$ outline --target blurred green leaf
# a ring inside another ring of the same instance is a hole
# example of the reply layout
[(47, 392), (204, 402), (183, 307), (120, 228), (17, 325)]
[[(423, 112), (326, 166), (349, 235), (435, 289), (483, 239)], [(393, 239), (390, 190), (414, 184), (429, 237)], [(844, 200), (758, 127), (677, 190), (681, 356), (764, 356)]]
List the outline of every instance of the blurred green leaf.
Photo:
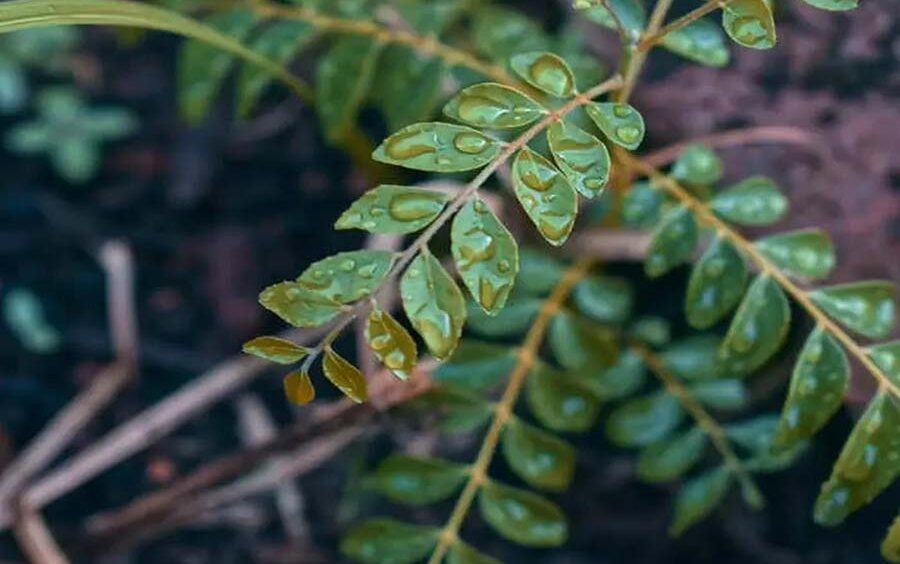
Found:
[(319, 61), (316, 74), (315, 89), (316, 109), (328, 139), (334, 142), (343, 139), (351, 126), (355, 123), (358, 111), (368, 93), (373, 79), (378, 57), (383, 47), (382, 43), (374, 41), (366, 36), (348, 36), (338, 37)]
[(564, 514), (557, 506), (548, 500), (531, 492), (503, 485), (493, 482), (489, 482), (480, 489), (478, 500), (480, 511), (486, 522), (505, 538), (522, 545), (536, 547), (558, 546), (564, 543), (568, 535), (568, 528)]
[(693, 214), (689, 209), (683, 206), (678, 206), (664, 215), (661, 222), (653, 233), (647, 253), (644, 265), (646, 274), (652, 278), (660, 276), (689, 260), (698, 242), (698, 227)]
[(790, 326), (791, 312), (788, 301), (782, 289), (769, 275), (761, 274), (753, 281), (734, 317), (719, 352), (719, 359), (725, 372), (737, 376), (741, 376), (751, 373), (763, 365), (781, 348)]
[(718, 467), (686, 482), (678, 493), (675, 503), (675, 512), (670, 530), (671, 535), (678, 536), (690, 527), (706, 517), (717, 507), (724, 497), (731, 483), (731, 474), (723, 467)]
[(639, 182), (634, 184), (624, 197), (622, 201), (621, 214), (623, 223), (631, 227), (644, 228), (650, 227), (657, 223), (661, 215), (663, 200), (663, 194), (648, 182)]
[(557, 285), (563, 274), (563, 266), (556, 260), (545, 253), (529, 247), (522, 247), (519, 252), (520, 256), (520, 272), (516, 287), (518, 291), (529, 294), (548, 294)]
[(736, 410), (742, 408), (747, 400), (747, 394), (743, 381), (736, 379), (720, 379), (703, 381), (690, 385), (689, 389), (692, 396), (700, 402), (708, 407), (721, 410)]
[(738, 305), (745, 291), (747, 275), (747, 268), (743, 257), (730, 241), (716, 236), (692, 270), (686, 294), (685, 308), (687, 321), (695, 328), (704, 329), (712, 326), (721, 320)]
[(434, 369), (434, 377), (443, 382), (448, 382), (471, 389), (482, 389), (490, 387), (500, 382), (512, 369), (515, 363), (515, 350), (506, 346), (467, 339), (462, 339), (451, 357)]
[(599, 413), (600, 405), (597, 399), (585, 384), (571, 376), (553, 369), (539, 362), (532, 370), (527, 379), (526, 386), (526, 400), (533, 414), (542, 425), (552, 430), (574, 432), (584, 431), (593, 425)]
[(678, 400), (673, 396), (663, 391), (658, 391), (629, 401), (616, 408), (609, 416), (606, 426), (606, 433), (610, 440), (618, 446), (627, 447), (647, 446), (661, 440), (670, 435), (680, 423), (683, 417), (683, 412)]
[(473, 304), (468, 309), (467, 328), (482, 335), (492, 337), (503, 337), (520, 335), (526, 332), (543, 305), (543, 300), (529, 297), (517, 299), (515, 291), (503, 309), (493, 316), (489, 315), (482, 310), (480, 306)]
[(829, 236), (823, 230), (815, 229), (804, 229), (765, 237), (755, 242), (756, 248), (769, 258), (781, 269), (790, 274), (812, 278), (823, 278), (829, 276), (836, 263), (834, 247)]
[(707, 438), (703, 431), (697, 428), (693, 428), (688, 431), (667, 439), (662, 440), (652, 444), (641, 451), (638, 462), (637, 473), (640, 479), (650, 482), (662, 482), (674, 480), (689, 471), (701, 459), (707, 444)]
[(694, 186), (710, 186), (721, 180), (724, 164), (712, 148), (702, 144), (691, 144), (681, 153), (673, 165), (671, 173), (672, 177), (683, 183)]
[(371, 90), (371, 94), (375, 102), (384, 115), (389, 130), (394, 131), (432, 116), (442, 95), (441, 87), (443, 78), (448, 68), (443, 59), (424, 55), (409, 47), (401, 45), (389, 45), (384, 49), (379, 58)]
[(845, 11), (855, 9), (858, 5), (858, 0), (803, 0), (808, 4), (820, 9), (832, 11)]
[(892, 342), (876, 345), (869, 348), (868, 353), (871, 358), (885, 373), (891, 380), (900, 385), (900, 341), (892, 341)]
[(597, 321), (612, 323), (623, 323), (630, 317), (634, 299), (632, 289), (625, 278), (601, 276), (589, 276), (576, 284), (572, 292), (572, 298), (579, 311)]
[(894, 563), (900, 562), (900, 516), (897, 516), (891, 525), (881, 545), (881, 553), (885, 560)]
[(606, 401), (624, 398), (639, 390), (646, 380), (646, 368), (640, 356), (629, 350), (625, 350), (618, 356), (616, 364), (605, 370), (599, 370), (595, 368), (579, 374), (584, 378), (584, 382), (599, 399)]
[(817, 289), (809, 293), (809, 297), (830, 316), (853, 331), (870, 338), (882, 338), (889, 334), (894, 325), (895, 313), (894, 295), (895, 291), (893, 283), (888, 281), (872, 280), (838, 285)]
[(733, 186), (715, 195), (711, 202), (711, 208), (719, 216), (729, 221), (744, 225), (757, 226), (770, 224), (778, 220), (788, 212), (789, 202), (776, 185), (769, 179), (758, 175), (744, 180)]
[(589, 19), (611, 29), (616, 29), (616, 19), (618, 19), (626, 30), (636, 39), (644, 29), (646, 24), (646, 13), (643, 3), (639, 0), (609, 0), (608, 4), (615, 16), (603, 5), (597, 2), (584, 11), (585, 16)]
[(611, 366), (615, 361), (618, 354), (618, 345), (616, 336), (610, 331), (588, 322), (574, 314), (562, 311), (552, 317), (548, 334), (548, 342), (559, 364), (570, 371), (578, 371), (584, 368), (601, 369)]
[(393, 454), (381, 461), (373, 475), (373, 485), (379, 492), (395, 502), (412, 505), (425, 505), (448, 499), (461, 488), (467, 476), (466, 467), (445, 460), (405, 455)]
[(533, 487), (556, 491), (565, 490), (570, 484), (575, 470), (576, 452), (573, 446), (559, 438), (536, 427), (527, 424), (516, 418), (512, 418), (504, 428), (501, 440), (501, 447), (506, 462), (518, 476)]
[(501, 564), (499, 560), (482, 553), (461, 541), (458, 541), (450, 547), (447, 558), (447, 564)]
[(355, 525), (341, 541), (340, 551), (346, 556), (368, 564), (412, 564), (426, 558), (436, 545), (440, 530), (433, 527), (414, 525), (388, 518), (373, 518)]
[(549, 41), (539, 22), (528, 17), (518, 10), (491, 4), (480, 4), (473, 16), (473, 40), (477, 49), (492, 59), (505, 64), (515, 54), (547, 49)]
[(661, 352), (661, 357), (667, 368), (678, 377), (690, 381), (701, 381), (714, 379), (720, 376), (717, 356), (723, 340), (716, 335), (698, 335), (679, 340), (674, 342)]

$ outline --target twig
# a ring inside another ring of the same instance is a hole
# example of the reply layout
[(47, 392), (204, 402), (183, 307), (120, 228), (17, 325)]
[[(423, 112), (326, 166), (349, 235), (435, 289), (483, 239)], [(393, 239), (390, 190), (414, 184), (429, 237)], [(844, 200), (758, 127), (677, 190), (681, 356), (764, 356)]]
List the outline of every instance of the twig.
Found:
[(606, 261), (642, 261), (646, 256), (652, 234), (645, 231), (620, 228), (598, 227), (582, 230), (573, 235), (572, 239), (565, 250), (575, 256), (588, 256)]
[(40, 514), (33, 508), (22, 504), (19, 508), (14, 530), (16, 539), (23, 552), (33, 564), (68, 564), (69, 561), (58, 546)]

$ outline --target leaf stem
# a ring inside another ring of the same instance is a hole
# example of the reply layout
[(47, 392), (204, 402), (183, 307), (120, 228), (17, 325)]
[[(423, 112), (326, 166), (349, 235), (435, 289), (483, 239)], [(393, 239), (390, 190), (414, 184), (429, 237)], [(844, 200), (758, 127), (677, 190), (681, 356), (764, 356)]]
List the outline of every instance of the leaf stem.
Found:
[(494, 417), (482, 443), (475, 461), (471, 466), (470, 476), (459, 497), (447, 522), (441, 530), (438, 542), (427, 564), (440, 564), (449, 548), (456, 542), (459, 530), (480, 488), (487, 480), (487, 471), (499, 442), (503, 428), (510, 418), (523, 386), (527, 375), (537, 359), (538, 350), (543, 342), (549, 322), (568, 297), (576, 283), (585, 277), (593, 264), (593, 259), (580, 259), (565, 271), (562, 277), (542, 306), (517, 353), (517, 362), (510, 375), (508, 383), (495, 409)]
[(725, 7), (731, 0), (709, 0), (695, 9), (683, 15), (661, 28), (659, 26), (651, 32), (650, 27), (638, 43), (636, 49), (640, 52), (645, 52), (660, 42), (667, 35), (672, 32), (683, 28), (711, 12), (717, 9)]
[(693, 213), (699, 221), (713, 228), (721, 237), (726, 238), (750, 258), (764, 274), (768, 274), (827, 332), (837, 339), (849, 352), (877, 381), (880, 389), (886, 390), (896, 398), (900, 400), (900, 385), (894, 383), (855, 340), (812, 301), (807, 292), (796, 284), (748, 240), (712, 212), (707, 205), (695, 197), (671, 177), (664, 174), (641, 159), (628, 154), (623, 154), (623, 161), (646, 177), (653, 181), (653, 185), (667, 192), (678, 200)]
[[(626, 103), (630, 97), (645, 62), (649, 48), (640, 49), (643, 38), (635, 45), (628, 46), (625, 54), (623, 67), (620, 71), (624, 77), (624, 86), (618, 93), (617, 102)], [(657, 0), (645, 31), (643, 37), (652, 36), (657, 34), (674, 0)]]

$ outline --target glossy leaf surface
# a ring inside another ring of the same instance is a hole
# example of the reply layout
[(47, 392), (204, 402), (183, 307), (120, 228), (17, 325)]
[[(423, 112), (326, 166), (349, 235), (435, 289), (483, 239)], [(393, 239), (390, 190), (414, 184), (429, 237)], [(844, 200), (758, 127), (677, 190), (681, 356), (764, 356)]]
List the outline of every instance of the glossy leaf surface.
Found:
[(569, 97), (575, 93), (575, 80), (573, 72), (562, 58), (552, 53), (546, 52), (530, 52), (516, 55), (509, 61), (513, 70), (530, 85), (548, 94), (558, 97)]
[(702, 329), (710, 327), (725, 317), (740, 301), (744, 293), (747, 276), (747, 268), (743, 257), (730, 241), (720, 238), (715, 238), (692, 270), (686, 294), (685, 308), (687, 320), (694, 327)]
[(520, 273), (516, 286), (517, 290), (529, 294), (549, 294), (563, 276), (563, 267), (559, 262), (545, 253), (528, 247), (522, 247), (520, 251)]
[(395, 454), (387, 457), (379, 464), (373, 475), (374, 486), (379, 492), (395, 502), (413, 505), (424, 505), (437, 502), (451, 497), (463, 484), (467, 475), (464, 466), (439, 459)]
[(340, 551), (346, 556), (367, 564), (412, 564), (428, 556), (437, 543), (439, 530), (435, 528), (410, 524), (388, 518), (373, 518), (355, 525), (341, 541)]
[(642, 116), (635, 108), (627, 104), (608, 102), (603, 103), (593, 102), (585, 106), (588, 115), (608, 139), (614, 143), (631, 150), (637, 149), (643, 139), (645, 132), (645, 124)]
[(598, 196), (606, 185), (609, 179), (611, 163), (609, 153), (606, 147), (599, 139), (570, 122), (564, 119), (553, 123), (547, 130), (547, 139), (554, 161), (573, 187), (583, 196), (590, 198)]
[(365, 337), (377, 359), (394, 374), (398, 377), (405, 380), (417, 363), (417, 350), (415, 342), (403, 326), (392, 316), (387, 312), (377, 309), (373, 309), (368, 317), (365, 330)]
[(340, 217), (335, 224), (335, 229), (362, 229), (373, 233), (402, 234), (415, 232), (427, 226), (440, 214), (449, 198), (449, 194), (439, 191), (406, 186), (388, 185), (380, 185), (366, 193), (354, 202)]
[(511, 87), (496, 83), (481, 83), (466, 88), (461, 91), (445, 105), (444, 112), (448, 117), (477, 128), (513, 128), (530, 124), (546, 113), (542, 106), (525, 94)]
[(719, 353), (719, 358), (725, 372), (738, 376), (747, 374), (756, 370), (772, 357), (781, 347), (789, 329), (791, 314), (789, 303), (781, 287), (767, 275), (759, 275), (750, 286), (729, 328)]
[(781, 269), (789, 274), (811, 278), (823, 278), (828, 276), (834, 268), (836, 262), (834, 246), (829, 236), (823, 231), (819, 229), (804, 229), (786, 233), (767, 236), (755, 242), (756, 248), (769, 258)]
[(561, 491), (567, 488), (571, 482), (575, 470), (576, 452), (573, 446), (559, 438), (513, 417), (504, 428), (501, 443), (502, 452), (507, 463), (518, 476), (533, 487), (556, 491)]
[(870, 338), (881, 338), (887, 336), (893, 327), (895, 318), (894, 285), (887, 281), (872, 280), (838, 285), (814, 290), (809, 294), (810, 298), (830, 316), (853, 331)]
[(767, 49), (773, 47), (776, 42), (776, 33), (772, 10), (766, 0), (733, 0), (722, 7), (722, 25), (728, 35), (736, 42), (746, 47), (757, 49)]
[(394, 254), (387, 251), (358, 250), (339, 253), (311, 264), (297, 279), (298, 284), (324, 298), (339, 303), (349, 303), (360, 299), (370, 294), (381, 285), (393, 265)]
[(758, 226), (770, 224), (780, 219), (788, 211), (789, 203), (787, 199), (770, 179), (759, 176), (753, 176), (717, 194), (711, 201), (711, 208), (719, 216), (729, 221), (743, 225)]
[(589, 276), (576, 284), (572, 292), (572, 298), (578, 310), (593, 319), (601, 322), (622, 323), (631, 315), (634, 299), (632, 288), (625, 279), (605, 276)]
[(640, 388), (646, 380), (646, 368), (641, 358), (630, 350), (625, 350), (618, 357), (614, 365), (605, 370), (592, 370), (586, 374), (579, 374), (585, 378), (585, 383), (598, 398), (606, 401), (620, 399), (629, 396)]
[(364, 402), (368, 398), (367, 387), (367, 382), (360, 371), (349, 362), (330, 348), (326, 348), (324, 352), (323, 369), (326, 377), (339, 389), (347, 396), (358, 403)]
[(462, 339), (451, 357), (435, 369), (434, 376), (438, 380), (473, 389), (482, 389), (490, 387), (498, 383), (507, 376), (515, 362), (515, 351), (506, 346), (494, 343), (483, 342), (470, 339)]
[(259, 303), (264, 307), (295, 327), (312, 327), (321, 325), (333, 318), (341, 311), (341, 304), (318, 293), (296, 282), (282, 282), (265, 288), (259, 295)]
[[(443, 96), (441, 89), (442, 80), (448, 68), (442, 59), (424, 54), (404, 45), (393, 44), (386, 47), (379, 57), (371, 90), (371, 95), (384, 116), (390, 131), (394, 131), (432, 116), (435, 108)], [(410, 88), (413, 83), (416, 87)]]
[(565, 242), (572, 230), (578, 209), (576, 192), (561, 173), (545, 158), (524, 147), (518, 152), (513, 165), (513, 179), (515, 194), (530, 219), (544, 238), (554, 246), (560, 246)]
[(443, 123), (427, 122), (409, 125), (388, 137), (373, 153), (373, 158), (378, 161), (401, 166), (412, 169), (433, 172), (457, 172), (481, 168), (494, 159), (500, 151), (500, 144), (494, 139), (474, 129), (465, 126)]
[(574, 377), (555, 370), (543, 364), (537, 364), (529, 375), (526, 384), (526, 400), (534, 416), (543, 426), (556, 431), (568, 431), (573, 432), (584, 431), (594, 424), (599, 412), (600, 406), (599, 402), (586, 385)]
[(452, 278), (434, 256), (426, 250), (419, 254), (410, 265), (401, 279), (400, 288), (402, 302), (407, 316), (422, 337), (433, 354), (440, 359), (448, 358), (457, 346), (466, 317), (465, 300), (461, 292)]
[(703, 381), (717, 378), (720, 374), (717, 358), (718, 352), (722, 343), (722, 339), (713, 335), (698, 335), (675, 341), (659, 354), (667, 368), (678, 377), (688, 381)]
[(531, 492), (495, 483), (490, 481), (481, 488), (478, 498), (480, 511), (486, 522), (505, 538), (522, 545), (536, 547), (560, 546), (568, 537), (568, 528), (564, 514), (557, 506), (548, 500)]
[(671, 173), (674, 178), (683, 183), (694, 186), (710, 186), (719, 181), (723, 173), (723, 162), (711, 148), (702, 144), (691, 144), (683, 151), (673, 165)]
[(606, 426), (607, 435), (615, 445), (628, 447), (647, 446), (666, 437), (676, 428), (683, 418), (683, 412), (677, 399), (669, 394), (661, 391), (626, 402), (618, 407), (611, 413)]
[(610, 366), (615, 362), (618, 352), (617, 342), (614, 334), (603, 328), (588, 322), (569, 312), (559, 312), (552, 318), (547, 339), (555, 357), (561, 366), (571, 371), (578, 371), (584, 368), (588, 368), (596, 370)]
[(869, 355), (874, 362), (878, 365), (888, 378), (900, 386), (900, 341), (892, 341), (892, 342), (876, 345), (869, 348)]
[(721, 29), (714, 22), (704, 19), (700, 19), (680, 29), (674, 30), (666, 35), (663, 39), (661, 45), (666, 48), (686, 58), (705, 65), (716, 67), (722, 67), (728, 64), (730, 57), (730, 53)]
[(679, 206), (665, 214), (660, 224), (654, 232), (651, 239), (644, 266), (646, 274), (651, 277), (658, 277), (689, 260), (698, 242), (698, 227), (692, 212), (685, 207)]
[(243, 352), (280, 364), (292, 364), (304, 358), (308, 353), (308, 349), (293, 342), (279, 337), (271, 336), (261, 336), (246, 342), (243, 346)]
[(516, 299), (515, 294), (496, 315), (489, 315), (478, 305), (473, 305), (468, 308), (467, 328), (484, 336), (497, 337), (504, 337), (525, 334), (544, 303), (542, 299), (529, 297)]
[(303, 405), (312, 401), (315, 397), (315, 390), (308, 373), (299, 370), (295, 370), (286, 375), (283, 380), (283, 386), (287, 399), (296, 405)]
[(664, 198), (662, 192), (656, 189), (648, 182), (638, 182), (633, 185), (623, 199), (621, 213), (623, 221), (627, 226), (645, 228), (653, 226), (660, 218)]

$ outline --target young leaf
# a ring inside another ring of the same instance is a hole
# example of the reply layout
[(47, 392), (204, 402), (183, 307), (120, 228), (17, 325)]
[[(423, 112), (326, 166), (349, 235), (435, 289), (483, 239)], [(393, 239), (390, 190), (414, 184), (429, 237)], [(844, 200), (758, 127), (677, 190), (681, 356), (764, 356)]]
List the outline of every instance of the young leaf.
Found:
[(328, 139), (332, 141), (341, 140), (355, 121), (360, 107), (368, 92), (374, 73), (375, 65), (383, 44), (372, 40), (366, 36), (352, 36), (348, 35), (337, 38), (319, 62), (316, 77), (315, 91), (316, 108)]
[(296, 327), (312, 327), (322, 325), (338, 314), (341, 310), (341, 304), (296, 282), (282, 282), (265, 288), (259, 295), (259, 302), (262, 306), (276, 314), (288, 323)]
[(352, 204), (349, 209), (342, 214), (335, 224), (337, 230), (352, 229), (362, 229), (373, 233), (398, 234), (412, 233), (426, 227), (440, 214), (449, 198), (447, 193), (421, 188), (392, 185), (380, 185), (364, 194)]
[(742, 408), (747, 400), (747, 394), (743, 381), (733, 378), (721, 379), (704, 381), (693, 384), (689, 387), (690, 393), (701, 403), (708, 407), (720, 410), (736, 410)]
[(788, 211), (789, 203), (787, 199), (770, 179), (759, 176), (755, 176), (746, 179), (720, 193), (716, 194), (711, 201), (711, 208), (719, 216), (729, 221), (744, 225), (755, 226), (768, 225), (778, 220)]
[(575, 79), (572, 71), (564, 60), (555, 54), (547, 52), (529, 52), (519, 54), (512, 57), (510, 64), (513, 70), (530, 85), (548, 94), (558, 97), (568, 97), (573, 95), (575, 91)]
[(671, 438), (665, 439), (652, 444), (641, 451), (638, 462), (637, 473), (640, 479), (650, 482), (661, 482), (670, 481), (678, 478), (690, 470), (701, 459), (707, 444), (707, 438), (703, 431), (697, 428), (693, 428), (688, 431)]
[(445, 460), (394, 454), (384, 459), (375, 471), (373, 477), (374, 487), (383, 495), (395, 502), (412, 505), (424, 505), (441, 501), (450, 497), (461, 487), (467, 476), (465, 467)]
[(393, 266), (394, 254), (388, 251), (357, 250), (339, 253), (311, 264), (297, 279), (297, 283), (319, 296), (338, 303), (349, 303), (360, 299), (370, 294), (380, 286)]
[(472, 547), (461, 541), (458, 541), (449, 548), (446, 564), (502, 564), (499, 560), (484, 554), (478, 551)]
[(895, 480), (900, 473), (900, 408), (888, 393), (881, 391), (871, 400), (865, 412), (857, 422), (845, 444), (828, 480), (823, 486), (815, 505), (814, 520), (822, 526), (834, 526), (841, 523), (850, 513), (869, 503)]
[(692, 144), (685, 149), (674, 163), (671, 174), (673, 178), (683, 183), (693, 186), (711, 186), (721, 179), (723, 172), (723, 162), (710, 147), (700, 144)]
[(680, 29), (674, 30), (664, 36), (661, 45), (669, 50), (698, 63), (714, 67), (722, 67), (728, 64), (730, 57), (730, 53), (721, 30), (717, 25), (706, 19), (700, 19)]
[(500, 151), (500, 145), (498, 141), (471, 128), (459, 125), (433, 122), (426, 122), (409, 125), (390, 136), (373, 152), (373, 158), (378, 161), (417, 170), (432, 172), (458, 172), (481, 168), (494, 159)]
[(793, 448), (802, 441), (811, 437), (821, 429), (842, 404), (843, 396), (849, 381), (850, 369), (846, 355), (838, 342), (820, 326), (817, 326), (808, 338), (793, 370), (789, 390), (778, 426), (773, 439), (773, 449), (780, 452)]
[(872, 359), (885, 373), (891, 379), (900, 386), (900, 341), (894, 341), (870, 347), (868, 354)]
[(556, 431), (580, 432), (590, 428), (598, 416), (600, 405), (597, 399), (584, 384), (571, 376), (554, 370), (543, 364), (538, 364), (531, 370), (526, 383), (526, 399), (530, 409), (536, 418), (543, 426)]
[(653, 226), (658, 222), (660, 217), (664, 198), (662, 192), (656, 189), (648, 182), (638, 182), (633, 185), (625, 195), (622, 201), (621, 215), (623, 223), (631, 227), (646, 228)]
[(480, 306), (473, 304), (467, 307), (468, 316), (467, 321), (467, 328), (482, 335), (492, 337), (504, 337), (520, 335), (526, 332), (543, 305), (543, 300), (536, 298), (522, 298), (516, 299), (515, 295), (497, 314), (492, 316), (485, 313)]
[(536, 427), (527, 424), (513, 416), (504, 428), (501, 440), (502, 452), (507, 463), (518, 476), (533, 487), (556, 491), (565, 490), (571, 482), (574, 473), (576, 454), (574, 447), (561, 439)]
[(900, 516), (897, 516), (891, 525), (881, 545), (881, 555), (888, 561), (894, 563), (900, 562)]
[(496, 315), (504, 306), (515, 281), (519, 266), (518, 249), (516, 242), (507, 229), (483, 201), (476, 197), (471, 199), (462, 207), (454, 218), (451, 230), (451, 249), (457, 268), (464, 283), (473, 297), (483, 310), (490, 315)]
[(584, 368), (600, 369), (610, 366), (615, 362), (618, 352), (616, 338), (611, 332), (594, 324), (589, 323), (569, 312), (559, 312), (552, 318), (548, 335), (548, 342), (559, 364), (570, 371), (578, 371)]
[(746, 47), (757, 49), (767, 49), (773, 47), (776, 42), (776, 32), (771, 8), (765, 0), (734, 0), (722, 6), (722, 25), (728, 35), (736, 42)]
[(673, 343), (661, 352), (661, 357), (667, 368), (677, 377), (690, 381), (703, 381), (717, 378), (721, 375), (716, 357), (721, 346), (722, 341), (718, 336), (710, 335), (699, 335), (686, 338)]
[(614, 143), (630, 150), (636, 149), (643, 139), (645, 132), (645, 125), (642, 116), (635, 108), (630, 105), (610, 102), (602, 103), (592, 102), (585, 106), (586, 111), (589, 116), (608, 139)]
[(568, 535), (568, 529), (564, 514), (557, 506), (548, 500), (531, 492), (503, 485), (493, 482), (488, 482), (479, 491), (479, 509), (485, 521), (504, 537), (512, 541), (526, 546), (541, 547), (558, 546), (564, 543)]
[(661, 440), (666, 437), (676, 428), (683, 418), (683, 412), (677, 398), (663, 391), (659, 391), (654, 393), (635, 399), (621, 405), (611, 413), (606, 425), (606, 433), (610, 440), (617, 445), (624, 447), (646, 446)]
[(513, 180), (516, 196), (531, 220), (545, 239), (554, 246), (560, 246), (565, 242), (572, 230), (578, 209), (576, 192), (561, 173), (546, 158), (524, 147), (518, 152), (513, 165)]
[(261, 336), (246, 342), (243, 346), (243, 352), (274, 362), (285, 365), (295, 363), (304, 358), (308, 353), (308, 349), (290, 341), (279, 337), (269, 336)]
[(339, 389), (347, 396), (358, 403), (364, 402), (367, 398), (367, 382), (360, 371), (348, 361), (335, 352), (330, 347), (326, 347), (324, 352), (323, 369), (326, 377)]
[(678, 536), (690, 527), (710, 514), (722, 500), (730, 485), (732, 477), (726, 468), (720, 467), (709, 471), (685, 483), (675, 499), (675, 513), (670, 530), (671, 536)]
[(623, 323), (630, 317), (634, 300), (632, 288), (625, 279), (612, 277), (590, 276), (577, 283), (573, 289), (572, 296), (574, 302), (579, 311), (597, 321), (612, 323)]
[(719, 359), (725, 372), (740, 376), (753, 372), (767, 361), (780, 349), (789, 329), (791, 313), (789, 304), (781, 287), (767, 275), (759, 275), (753, 282), (733, 319), (719, 352)]
[[(373, 101), (384, 115), (389, 130), (393, 131), (430, 117), (442, 96), (441, 87), (443, 78), (447, 70), (447, 64), (441, 58), (426, 55), (404, 45), (394, 44), (385, 48), (379, 58), (371, 90)], [(416, 85), (415, 89), (408, 86)]]
[(516, 284), (517, 291), (531, 295), (541, 295), (549, 293), (557, 285), (563, 274), (563, 267), (558, 261), (544, 253), (524, 246), (519, 252), (520, 256), (520, 273)]
[(569, 182), (579, 193), (588, 198), (599, 196), (608, 182), (611, 163), (609, 153), (606, 147), (599, 139), (566, 120), (562, 119), (552, 124), (547, 131), (547, 140), (554, 160)]
[(341, 541), (340, 550), (345, 556), (367, 564), (412, 564), (426, 558), (436, 545), (440, 531), (436, 528), (410, 524), (388, 518), (373, 518), (355, 525)]
[(691, 274), (686, 294), (685, 309), (688, 322), (694, 327), (700, 329), (711, 327), (727, 315), (739, 302), (744, 293), (747, 276), (747, 269), (744, 259), (730, 241), (717, 237), (709, 246), (704, 254), (695, 266)]
[(400, 284), (401, 298), (406, 314), (433, 354), (440, 359), (448, 358), (457, 346), (466, 317), (465, 299), (450, 275), (446, 272), (438, 260), (427, 249), (422, 251), (410, 265), (402, 277)]
[(808, 4), (820, 9), (832, 11), (845, 11), (855, 9), (858, 5), (858, 0), (803, 0)]
[(497, 83), (482, 83), (465, 88), (447, 103), (444, 108), (444, 114), (453, 119), (478, 128), (513, 128), (531, 124), (547, 112), (540, 104), (516, 89)]
[(581, 374), (585, 379), (585, 383), (598, 398), (604, 401), (619, 399), (629, 396), (642, 387), (646, 379), (646, 368), (640, 356), (630, 350), (626, 350), (619, 355), (616, 364), (605, 370), (598, 371), (594, 370), (587, 374)]
[(893, 327), (895, 314), (894, 295), (894, 285), (887, 281), (872, 280), (838, 285), (814, 290), (808, 296), (829, 315), (853, 331), (870, 338), (881, 338), (887, 336)]
[(395, 375), (399, 378), (405, 380), (417, 363), (417, 350), (415, 342), (403, 326), (392, 316), (388, 313), (375, 308), (371, 312), (368, 318), (365, 330), (365, 337), (377, 359)]
[(295, 370), (286, 375), (283, 381), (283, 385), (286, 397), (294, 404), (303, 405), (312, 401), (315, 397), (315, 390), (311, 381), (308, 373), (299, 370)]
[(654, 232), (651, 239), (644, 266), (647, 275), (654, 278), (662, 275), (679, 265), (689, 260), (698, 241), (698, 227), (693, 214), (687, 207), (679, 206), (665, 214), (660, 224)]
[(448, 382), (465, 388), (478, 389), (488, 388), (496, 384), (509, 373), (515, 362), (514, 350), (506, 346), (467, 339), (462, 339), (453, 354), (448, 360), (436, 367), (433, 374), (434, 378), (442, 382)]
[(813, 228), (794, 231), (765, 237), (755, 242), (756, 248), (769, 258), (781, 269), (790, 274), (812, 278), (825, 278), (830, 274), (836, 263), (834, 247), (828, 235), (822, 230)]

